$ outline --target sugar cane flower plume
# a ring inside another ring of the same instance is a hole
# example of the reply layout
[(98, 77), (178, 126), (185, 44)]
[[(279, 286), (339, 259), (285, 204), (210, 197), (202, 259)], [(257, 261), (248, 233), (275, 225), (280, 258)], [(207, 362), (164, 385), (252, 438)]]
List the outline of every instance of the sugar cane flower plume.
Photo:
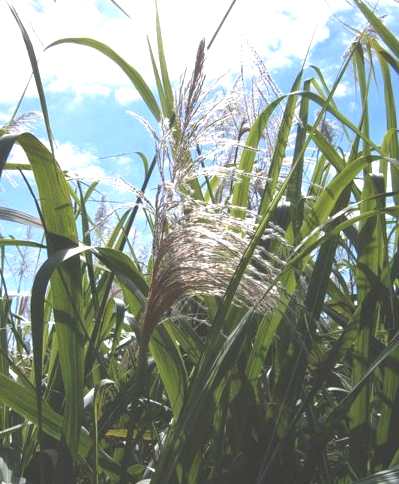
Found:
[[(239, 75), (225, 75), (214, 84), (208, 83), (208, 87), (199, 91), (196, 109), (192, 109), (196, 118), (192, 124), (196, 129), (197, 140), (203, 154), (208, 160), (212, 159), (218, 166), (236, 163), (245, 147), (247, 136), (251, 127), (263, 110), (281, 94), (262, 60), (255, 50), (248, 47), (243, 53), (243, 60)], [(265, 170), (268, 165), (276, 144), (278, 131), (282, 118), (283, 108), (279, 105), (270, 117), (269, 122), (264, 131), (258, 149), (255, 163), (259, 169)], [(178, 99), (179, 111), (184, 113), (188, 97), (181, 88)]]
[(27, 130), (32, 129), (37, 122), (41, 119), (40, 113), (33, 111), (22, 114), (22, 115), (15, 117), (11, 120), (5, 125), (0, 128), (0, 136), (6, 134), (17, 133), (21, 133)]
[[(250, 175), (222, 166), (205, 166), (205, 160), (198, 153), (198, 134), (204, 135), (202, 124), (199, 118), (201, 95), (204, 84), (204, 77), (202, 73), (204, 48), (201, 43), (198, 53), (194, 72), (187, 86), (182, 86), (180, 94), (184, 93), (184, 100), (180, 99), (176, 110), (177, 114), (172, 127), (163, 122), (164, 131), (158, 139), (157, 152), (162, 182), (158, 189), (155, 207), (155, 217), (153, 247), (153, 267), (149, 293), (142, 323), (142, 339), (147, 343), (154, 328), (177, 303), (192, 296), (208, 296), (223, 297), (256, 230), (258, 222), (256, 213), (243, 209), (241, 217), (236, 217), (237, 211), (226, 201), (204, 200), (198, 189), (203, 179), (209, 176), (232, 179)], [(284, 244), (282, 232), (277, 226), (270, 225), (264, 233), (237, 288), (234, 301), (237, 306), (251, 307), (260, 312), (270, 311), (276, 304), (280, 289), (274, 281), (284, 266), (280, 251)], [(278, 247), (277, 251), (268, 249)], [(168, 168), (169, 176), (165, 176)]]

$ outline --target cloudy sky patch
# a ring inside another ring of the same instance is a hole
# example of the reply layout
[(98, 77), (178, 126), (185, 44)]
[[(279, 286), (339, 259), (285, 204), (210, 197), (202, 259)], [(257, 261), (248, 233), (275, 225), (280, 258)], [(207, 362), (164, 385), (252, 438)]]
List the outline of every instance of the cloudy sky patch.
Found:
[[(71, 45), (57, 46), (44, 52), (45, 47), (56, 40), (66, 37), (91, 37), (107, 44), (138, 69), (151, 84), (153, 79), (146, 40), (148, 34), (153, 44), (155, 19), (154, 2), (137, 0), (120, 0), (121, 4), (130, 15), (130, 19), (122, 15), (108, 0), (14, 0), (14, 4), (30, 35), (40, 62), (40, 67), (48, 92), (69, 92), (78, 97), (91, 96), (108, 96), (113, 91), (115, 99), (123, 105), (135, 99), (126, 78), (110, 61), (86, 48)], [(331, 32), (330, 26), (333, 15), (344, 15), (350, 7), (346, 0), (308, 0), (301, 2), (294, 0), (284, 0), (269, 2), (258, 0), (238, 0), (222, 30), (208, 54), (207, 73), (210, 78), (215, 78), (229, 71), (238, 72), (245, 50), (241, 47), (248, 44), (261, 54), (270, 70), (284, 68), (297, 59), (303, 59), (312, 41), (314, 46), (328, 39)], [(172, 76), (176, 81), (185, 69), (193, 64), (197, 45), (203, 36), (209, 41), (231, 1), (198, 0), (158, 0), (169, 68)], [(0, 79), (0, 103), (16, 102), (29, 78), (30, 68), (25, 49), (17, 26), (4, 1), (0, 5), (1, 30), (0, 41), (3, 48), (3, 63), (8, 66), (8, 74)], [(30, 89), (27, 95), (35, 95), (34, 89)]]

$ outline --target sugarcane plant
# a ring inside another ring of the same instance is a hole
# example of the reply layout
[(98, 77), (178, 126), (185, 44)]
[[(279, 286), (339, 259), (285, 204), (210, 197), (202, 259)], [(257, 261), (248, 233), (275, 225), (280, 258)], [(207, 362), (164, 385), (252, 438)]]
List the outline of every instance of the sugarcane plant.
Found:
[[(399, 457), (398, 412), (398, 228), (399, 153), (395, 84), (399, 68), (399, 41), (364, 1), (353, 2), (369, 25), (355, 34), (331, 87), (317, 66), (301, 67), (288, 94), (281, 94), (257, 56), (258, 79), (239, 77), (230, 93), (208, 85), (206, 78), (206, 45), (200, 42), (191, 76), (173, 86), (169, 75), (158, 13), (156, 17), (156, 50), (148, 43), (156, 87), (155, 95), (138, 71), (104, 43), (88, 38), (66, 38), (50, 45), (75, 44), (99, 51), (123, 71), (147, 106), (151, 119), (141, 120), (154, 137), (154, 156), (150, 161), (140, 152), (146, 175), (133, 204), (117, 219), (106, 240), (95, 246), (92, 231), (95, 224), (87, 204), (98, 186), (72, 180), (58, 166), (44, 90), (32, 43), (16, 11), (12, 10), (27, 47), (49, 142), (49, 149), (31, 133), (19, 131), (17, 113), (0, 132), (0, 171), (17, 170), (30, 190), (38, 217), (0, 211), (2, 218), (39, 227), (43, 241), (0, 238), (3, 260), (15, 247), (47, 252), (33, 280), (29, 309), (10, 298), (3, 264), (1, 268), (0, 345), (1, 462), (11, 482), (54, 482), (200, 484), (288, 482), (303, 483), (385, 482), (395, 475)], [(129, 238), (139, 210), (145, 211), (153, 242), (149, 259), (140, 264)], [(357, 86), (357, 109), (351, 119), (336, 103), (336, 89), (351, 74)], [(378, 141), (370, 106), (377, 78), (384, 89), (379, 108), (387, 126)], [(21, 165), (8, 161), (15, 144), (23, 148), (29, 163)], [(144, 193), (157, 170), (160, 180), (154, 203)], [(21, 334), (21, 321), (30, 328), (32, 352)]]

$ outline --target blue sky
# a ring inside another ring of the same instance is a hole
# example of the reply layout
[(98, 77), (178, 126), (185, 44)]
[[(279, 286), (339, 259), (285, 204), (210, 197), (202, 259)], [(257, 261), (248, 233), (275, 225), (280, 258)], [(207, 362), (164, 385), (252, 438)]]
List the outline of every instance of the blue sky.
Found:
[[(62, 37), (91, 37), (107, 43), (139, 70), (150, 85), (154, 84), (146, 41), (147, 34), (154, 44), (154, 2), (150, 0), (118, 0), (131, 18), (126, 17), (108, 0), (13, 0), (13, 4), (22, 18), (34, 44), (44, 82), (53, 130), (56, 141), (56, 154), (62, 168), (77, 173), (85, 179), (102, 178), (102, 190), (108, 198), (125, 202), (134, 201), (134, 193), (114, 180), (121, 177), (137, 187), (141, 186), (143, 174), (140, 161), (132, 152), (142, 151), (150, 157), (153, 151), (152, 140), (128, 111), (135, 111), (146, 117), (150, 115), (123, 74), (108, 60), (86, 48), (69, 45), (43, 50), (46, 45)], [(264, 61), (281, 91), (287, 92), (313, 38), (309, 62), (320, 66), (328, 80), (333, 80), (343, 59), (343, 55), (353, 36), (342, 22), (361, 29), (365, 24), (363, 18), (344, 0), (238, 0), (207, 57), (206, 70), (208, 80), (217, 79), (228, 88), (248, 56), (249, 48), (254, 48)], [(203, 37), (209, 40), (232, 0), (158, 0), (167, 58), (171, 76), (176, 85), (184, 69), (192, 67), (198, 42)], [(30, 66), (18, 28), (8, 10), (6, 3), (0, 0), (0, 44), (2, 48), (2, 75), (0, 79), (0, 124), (8, 121), (30, 75)], [(34, 209), (19, 179), (1, 180), (0, 205), (24, 209), (33, 213)], [(355, 93), (353, 83), (348, 78), (337, 91), (337, 101), (349, 112), (353, 110)], [(398, 8), (395, 0), (379, 0), (377, 12), (387, 14), (386, 22), (394, 27)], [(32, 83), (19, 113), (39, 110), (36, 91)], [(45, 138), (40, 121), (33, 126), (36, 133)], [(23, 161), (22, 154), (16, 151), (14, 160)], [(251, 66), (247, 65), (247, 73), (251, 76)], [(122, 153), (128, 154), (120, 157), (112, 157)]]

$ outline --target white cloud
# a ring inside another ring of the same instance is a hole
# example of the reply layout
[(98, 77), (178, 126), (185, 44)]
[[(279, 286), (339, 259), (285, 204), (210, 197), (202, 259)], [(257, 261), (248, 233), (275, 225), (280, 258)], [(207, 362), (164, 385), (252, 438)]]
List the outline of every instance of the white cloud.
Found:
[(348, 83), (350, 82), (342, 81), (338, 84), (338, 85), (335, 91), (334, 96), (338, 98), (342, 98), (347, 96), (354, 92), (353, 91), (351, 84)]
[(131, 87), (121, 87), (116, 89), (114, 95), (117, 102), (122, 105), (125, 106), (138, 99), (138, 95), (136, 91)]
[(80, 149), (71, 143), (67, 142), (65, 143), (58, 143), (55, 149), (56, 157), (62, 169), (68, 171), (69, 174), (78, 176), (87, 180), (96, 180), (105, 177), (105, 172), (99, 163), (98, 158), (93, 152)]
[[(79, 98), (90, 95), (108, 96), (113, 91), (116, 100), (125, 105), (137, 98), (137, 93), (132, 90), (124, 74), (106, 58), (85, 47), (68, 45), (54, 47), (43, 53), (43, 46), (63, 37), (92, 37), (108, 44), (136, 67), (152, 85), (153, 78), (146, 40), (147, 32), (154, 40), (154, 6), (152, 1), (126, 0), (119, 1), (131, 15), (131, 19), (121, 16), (109, 0), (13, 0), (29, 32), (40, 60), (40, 67), (48, 92), (70, 92)], [(314, 33), (314, 44), (329, 38), (328, 22), (332, 14), (348, 8), (346, 0), (307, 0), (303, 3), (296, 0), (276, 0), (269, 2), (262, 0), (246, 0), (237, 2), (208, 56), (207, 70), (209, 77), (216, 77), (230, 70), (238, 72), (243, 42), (249, 42), (266, 61), (266, 65), (271, 69), (287, 65), (294, 59), (303, 59)], [(191, 68), (198, 43), (203, 36), (209, 40), (227, 9), (230, 1), (201, 0), (159, 0), (160, 12), (168, 63), (172, 78), (177, 80), (186, 67)], [(0, 2), (0, 42), (2, 46), (2, 59), (6, 74), (0, 78), (0, 102), (16, 103), (29, 77), (30, 71), (28, 58), (17, 26), (5, 4)], [(32, 87), (27, 94), (32, 96), (36, 93)]]
[[(14, 3), (28, 31), (35, 48), (36, 54), (40, 62), (41, 77), (46, 81), (46, 90), (57, 93), (69, 91), (78, 97), (92, 95), (109, 95), (113, 88), (128, 85), (122, 73), (101, 55), (95, 54), (87, 48), (75, 46), (62, 46), (43, 51), (45, 46), (61, 37), (93, 37), (112, 44), (113, 31), (117, 40), (115, 48), (124, 38), (128, 38), (128, 23), (125, 19), (115, 18), (108, 18), (99, 11), (94, 0), (60, 0), (56, 2), (52, 0), (16, 0)], [(30, 63), (19, 30), (5, 3), (0, 2), (0, 41), (2, 46), (7, 46), (2, 50), (3, 58), (3, 65), (7, 67), (7, 74), (0, 79), (0, 102), (16, 102), (21, 94), (30, 75)], [(33, 83), (28, 92), (27, 96), (36, 96)], [(41, 8), (37, 9), (38, 4)]]
[[(97, 155), (91, 151), (81, 149), (69, 142), (59, 143), (61, 142), (55, 142), (55, 152), (56, 158), (62, 170), (66, 171), (72, 176), (77, 176), (86, 180), (95, 180), (105, 178), (106, 174), (101, 165)], [(12, 150), (11, 154), (8, 161), (12, 163), (28, 163), (25, 153), (19, 145), (15, 145)], [(40, 140), (47, 146), (48, 146), (48, 141)]]

